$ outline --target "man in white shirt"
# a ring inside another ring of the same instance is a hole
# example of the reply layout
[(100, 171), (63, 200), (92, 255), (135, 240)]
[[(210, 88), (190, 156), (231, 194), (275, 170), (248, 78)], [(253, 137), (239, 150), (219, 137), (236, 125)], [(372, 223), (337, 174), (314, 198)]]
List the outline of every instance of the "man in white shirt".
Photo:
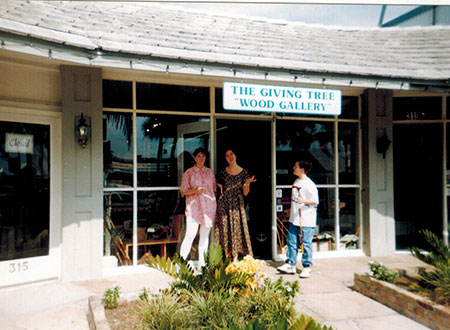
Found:
[(293, 184), (291, 198), (290, 226), (287, 235), (287, 243), (288, 249), (285, 264), (277, 268), (280, 272), (292, 274), (296, 274), (296, 267), (298, 250), (303, 238), (303, 248), (302, 261), (303, 269), (300, 275), (301, 278), (307, 278), (311, 276), (312, 256), (313, 252), (312, 243), (315, 232), (317, 217), (317, 205), (319, 204), (318, 191), (316, 185), (307, 175), (311, 168), (312, 164), (308, 161), (301, 160), (296, 162), (293, 169), (293, 174), (298, 177)]

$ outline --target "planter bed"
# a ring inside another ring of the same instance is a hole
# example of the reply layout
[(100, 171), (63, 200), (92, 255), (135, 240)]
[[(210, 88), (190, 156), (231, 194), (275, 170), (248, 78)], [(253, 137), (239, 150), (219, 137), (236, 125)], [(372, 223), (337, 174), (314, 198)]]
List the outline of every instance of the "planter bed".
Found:
[(436, 303), (428, 299), (396, 286), (390, 283), (372, 278), (367, 274), (360, 274), (354, 273), (354, 284), (353, 288), (357, 291), (391, 308), (408, 317), (433, 329), (450, 329), (450, 309), (442, 305)]

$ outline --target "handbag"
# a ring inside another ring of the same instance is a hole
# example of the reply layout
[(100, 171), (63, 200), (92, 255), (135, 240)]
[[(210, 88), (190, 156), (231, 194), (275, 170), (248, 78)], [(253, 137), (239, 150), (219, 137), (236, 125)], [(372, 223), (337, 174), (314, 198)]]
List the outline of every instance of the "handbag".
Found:
[(175, 208), (173, 212), (173, 215), (185, 215), (186, 204), (186, 200), (185, 196), (180, 195), (177, 201)]

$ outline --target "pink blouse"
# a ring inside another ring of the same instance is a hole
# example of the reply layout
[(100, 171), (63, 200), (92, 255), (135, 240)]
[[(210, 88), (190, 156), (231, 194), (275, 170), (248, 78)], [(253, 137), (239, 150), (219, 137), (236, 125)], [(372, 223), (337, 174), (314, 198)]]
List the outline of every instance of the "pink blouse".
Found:
[(216, 209), (216, 200), (215, 195), (216, 183), (215, 176), (212, 170), (206, 167), (200, 168), (194, 166), (185, 171), (182, 177), (181, 190), (183, 192), (198, 187), (203, 187), (204, 189), (202, 193), (193, 195), (186, 196), (186, 217), (191, 217), (198, 223), (207, 227), (207, 228), (211, 228), (215, 219)]

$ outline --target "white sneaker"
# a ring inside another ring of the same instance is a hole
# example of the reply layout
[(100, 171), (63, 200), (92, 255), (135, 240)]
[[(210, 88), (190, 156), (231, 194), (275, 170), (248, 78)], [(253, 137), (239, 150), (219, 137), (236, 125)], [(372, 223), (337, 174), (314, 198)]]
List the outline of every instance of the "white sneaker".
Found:
[(296, 267), (293, 265), (286, 263), (285, 264), (277, 268), (278, 271), (284, 273), (291, 274), (295, 274), (296, 272)]
[(307, 267), (303, 269), (300, 275), (300, 278), (308, 278), (312, 275), (312, 271), (311, 267)]

